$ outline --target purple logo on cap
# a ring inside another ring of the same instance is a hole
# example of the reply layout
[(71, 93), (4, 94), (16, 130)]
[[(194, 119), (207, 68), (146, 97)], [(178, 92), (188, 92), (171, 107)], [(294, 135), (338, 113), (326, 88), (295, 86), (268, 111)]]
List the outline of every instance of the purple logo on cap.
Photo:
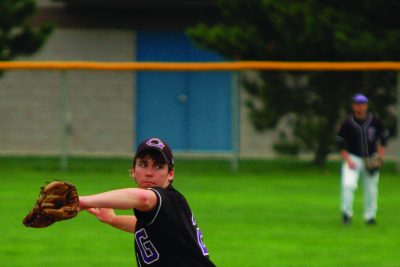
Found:
[(151, 138), (153, 139), (149, 139), (146, 143), (148, 146), (157, 147), (161, 149), (162, 151), (165, 146), (165, 145), (160, 139), (156, 138)]

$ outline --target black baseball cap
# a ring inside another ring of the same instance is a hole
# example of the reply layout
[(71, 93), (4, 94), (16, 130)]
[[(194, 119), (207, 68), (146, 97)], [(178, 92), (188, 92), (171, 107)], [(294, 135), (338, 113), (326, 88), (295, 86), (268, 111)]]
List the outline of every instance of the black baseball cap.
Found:
[(135, 154), (135, 158), (144, 151), (149, 150), (154, 150), (160, 152), (160, 153), (164, 159), (167, 164), (173, 166), (174, 164), (174, 160), (172, 152), (168, 144), (159, 138), (155, 137), (151, 138), (149, 138), (142, 141), (138, 146)]
[(360, 93), (356, 94), (352, 97), (352, 102), (356, 104), (366, 104), (368, 103), (368, 99), (364, 94)]

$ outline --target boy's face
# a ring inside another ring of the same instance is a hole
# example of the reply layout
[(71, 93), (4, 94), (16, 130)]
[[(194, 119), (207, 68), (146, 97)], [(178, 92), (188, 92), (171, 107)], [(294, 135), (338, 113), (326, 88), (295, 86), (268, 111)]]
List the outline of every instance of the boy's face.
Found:
[(368, 109), (368, 104), (366, 103), (352, 103), (352, 107), (353, 113), (357, 116), (361, 117), (361, 116), (365, 115)]
[(137, 158), (134, 166), (131, 172), (131, 176), (136, 182), (139, 188), (159, 187), (166, 188), (172, 181), (174, 177), (174, 169), (169, 170), (168, 165), (169, 164), (157, 162), (149, 155), (147, 155), (142, 158)]

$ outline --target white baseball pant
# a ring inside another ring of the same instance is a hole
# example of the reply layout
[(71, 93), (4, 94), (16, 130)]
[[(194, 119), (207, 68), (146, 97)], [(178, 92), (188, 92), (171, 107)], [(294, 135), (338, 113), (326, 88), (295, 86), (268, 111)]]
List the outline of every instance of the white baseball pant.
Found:
[(358, 186), (358, 181), (360, 176), (364, 177), (363, 178), (364, 194), (364, 219), (367, 220), (374, 218), (376, 218), (377, 206), (378, 193), (379, 171), (374, 172), (372, 175), (366, 170), (363, 158), (352, 154), (350, 154), (350, 158), (357, 166), (353, 169), (350, 168), (345, 160), (342, 165), (341, 176), (341, 206), (343, 213), (351, 217), (353, 216), (353, 210), (354, 194)]

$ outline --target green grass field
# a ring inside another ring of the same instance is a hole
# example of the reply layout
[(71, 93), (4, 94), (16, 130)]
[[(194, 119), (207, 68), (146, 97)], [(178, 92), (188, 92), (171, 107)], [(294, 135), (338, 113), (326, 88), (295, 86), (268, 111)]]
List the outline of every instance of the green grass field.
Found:
[[(239, 173), (231, 173), (229, 161), (182, 160), (178, 159), (176, 165), (176, 179), (174, 184), (188, 199), (202, 232), (212, 260), (218, 266), (232, 267), (239, 266), (366, 266), (400, 266), (400, 193), (400, 178), (394, 171), (394, 165), (389, 163), (385, 165), (381, 175), (378, 226), (366, 226), (362, 220), (363, 193), (361, 185), (356, 195), (354, 223), (349, 226), (341, 225), (339, 207), (339, 162), (331, 162), (324, 168), (316, 168), (306, 162), (291, 160), (257, 161), (241, 161)], [(130, 159), (71, 159), (69, 171), (59, 171), (57, 159), (45, 158), (2, 158), (0, 160), (0, 213), (1, 219), (0, 266), (86, 266), (136, 266), (132, 235), (115, 229), (99, 222), (90, 214), (83, 212), (75, 219), (57, 223), (45, 229), (26, 228), (21, 221), (33, 205), (42, 184), (54, 178), (66, 180), (76, 184), (81, 195), (130, 186), (134, 185), (128, 174)], [(121, 215), (131, 212), (122, 210)]]

